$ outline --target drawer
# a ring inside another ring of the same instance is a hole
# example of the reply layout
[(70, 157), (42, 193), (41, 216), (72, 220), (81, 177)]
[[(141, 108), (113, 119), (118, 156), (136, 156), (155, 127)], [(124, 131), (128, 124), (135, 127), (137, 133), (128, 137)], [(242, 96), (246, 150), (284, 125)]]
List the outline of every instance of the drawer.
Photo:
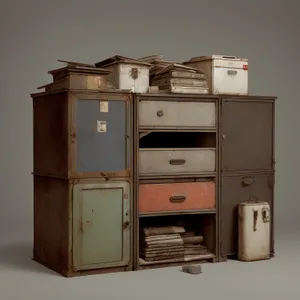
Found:
[(191, 128), (195, 127), (202, 128), (214, 128), (216, 125), (215, 106), (215, 102), (184, 102), (162, 101), (139, 101), (139, 127), (166, 128), (180, 128), (184, 127)]
[(167, 175), (190, 174), (194, 174), (210, 172), (215, 172), (215, 148), (194, 148), (192, 149), (141, 149), (139, 151), (139, 170), (141, 175)]
[(139, 188), (139, 212), (143, 213), (177, 211), (193, 210), (200, 209), (214, 209), (216, 205), (215, 194), (215, 182), (192, 182), (190, 183), (177, 183), (155, 184), (142, 184)]

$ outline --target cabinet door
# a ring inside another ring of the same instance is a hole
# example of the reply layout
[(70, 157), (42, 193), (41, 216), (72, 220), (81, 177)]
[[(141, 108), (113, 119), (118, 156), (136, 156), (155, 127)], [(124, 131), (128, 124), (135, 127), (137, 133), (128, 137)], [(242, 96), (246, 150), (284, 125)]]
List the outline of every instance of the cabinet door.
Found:
[(131, 237), (129, 228), (130, 222), (130, 196), (129, 183), (108, 183), (106, 184), (97, 184), (75, 185), (73, 195), (73, 265), (76, 270), (90, 269), (121, 266), (125, 266), (129, 264), (130, 258), (130, 241)]
[(80, 174), (85, 173), (100, 175), (102, 173), (108, 173), (127, 177), (130, 164), (129, 151), (130, 126), (129, 105), (129, 101), (125, 101), (122, 97), (118, 100), (117, 96), (107, 100), (103, 100), (103, 98), (93, 99), (81, 95), (75, 100), (74, 107), (76, 145), (73, 156), (74, 164), (73, 171)]
[[(222, 177), (221, 182), (221, 193), (220, 230), (221, 228), (220, 237), (221, 248), (220, 251), (221, 255), (232, 255), (237, 254), (238, 244), (238, 207), (239, 203), (246, 201), (250, 199), (255, 199), (269, 203), (271, 211), (273, 211), (273, 190), (274, 178), (273, 174), (261, 174), (259, 175), (247, 175), (243, 176), (239, 175)], [(273, 253), (273, 212), (271, 215), (271, 250)]]
[(269, 171), (273, 170), (273, 134), (274, 100), (228, 99), (222, 99), (221, 125), (222, 165), (222, 171), (240, 171), (263, 170)]

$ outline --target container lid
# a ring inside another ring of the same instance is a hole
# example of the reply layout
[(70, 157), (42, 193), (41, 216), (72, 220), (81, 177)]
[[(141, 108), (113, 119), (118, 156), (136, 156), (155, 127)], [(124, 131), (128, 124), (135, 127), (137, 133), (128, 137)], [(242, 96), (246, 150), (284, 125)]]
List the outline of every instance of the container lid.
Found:
[(203, 61), (216, 59), (233, 60), (244, 61), (248, 61), (248, 59), (243, 58), (235, 56), (223, 55), (213, 55), (209, 56), (204, 56), (192, 57), (190, 60), (183, 62), (183, 64), (188, 63)]
[(204, 73), (201, 70), (194, 68), (182, 65), (183, 64), (173, 63), (165, 67), (160, 70), (157, 71), (155, 75), (159, 75), (167, 73), (171, 71), (182, 71), (192, 73)]
[(126, 57), (118, 55), (115, 55), (115, 56), (108, 58), (95, 64), (96, 67), (106, 67), (113, 64), (122, 63), (133, 64), (147, 66), (151, 67), (151, 64), (140, 60)]
[(163, 56), (161, 55), (150, 55), (152, 56), (147, 56), (139, 58), (138, 60), (148, 63), (152, 64), (156, 62), (162, 62), (163, 60)]
[(250, 200), (245, 201), (239, 204), (241, 206), (250, 206), (265, 205), (269, 205), (268, 202), (258, 200), (254, 199), (250, 199)]
[(111, 71), (103, 68), (95, 68), (97, 67), (92, 68), (84, 67), (79, 67), (67, 66), (65, 67), (53, 70), (48, 71), (48, 73), (52, 75), (56, 75), (59, 73), (64, 73), (62, 72), (69, 73), (82, 73), (87, 75), (90, 74), (90, 75), (92, 74), (97, 75), (95, 74), (102, 75), (106, 75), (111, 73)]
[(96, 65), (87, 64), (76, 62), (67, 61), (61, 60), (57, 60), (66, 64), (68, 65), (66, 66), (61, 68), (48, 71), (48, 74), (55, 75), (59, 74), (60, 73), (72, 73), (70, 72), (76, 73), (97, 74), (106, 75), (111, 73), (111, 71), (103, 68), (98, 68), (94, 66)]

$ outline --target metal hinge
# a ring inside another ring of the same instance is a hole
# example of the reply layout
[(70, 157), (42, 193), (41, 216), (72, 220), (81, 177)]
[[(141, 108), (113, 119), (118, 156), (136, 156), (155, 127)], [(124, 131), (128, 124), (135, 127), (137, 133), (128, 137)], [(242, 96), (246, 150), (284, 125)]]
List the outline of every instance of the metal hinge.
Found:
[(276, 162), (274, 157), (272, 157), (272, 168), (275, 169)]
[(273, 188), (275, 184), (275, 180), (274, 175), (270, 175), (269, 183), (269, 187), (272, 188)]
[(80, 180), (78, 179), (70, 179), (69, 182), (72, 186), (72, 187), (78, 183), (79, 183)]
[(72, 138), (71, 142), (74, 143), (76, 142), (76, 132), (74, 132), (70, 134), (71, 138)]

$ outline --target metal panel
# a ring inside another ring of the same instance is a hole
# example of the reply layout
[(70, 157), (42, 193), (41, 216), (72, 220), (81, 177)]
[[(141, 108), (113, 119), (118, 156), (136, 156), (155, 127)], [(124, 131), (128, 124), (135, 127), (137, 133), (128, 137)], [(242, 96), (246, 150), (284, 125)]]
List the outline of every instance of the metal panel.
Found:
[(68, 272), (70, 266), (69, 263), (69, 220), (68, 216), (70, 211), (69, 208), (69, 185), (67, 180), (60, 179), (52, 177), (40, 176), (35, 175), (33, 183), (34, 183), (34, 240), (33, 259), (47, 267), (65, 276)]
[(126, 101), (101, 101), (93, 99), (86, 100), (81, 98), (77, 100), (76, 115), (76, 130), (77, 152), (77, 171), (81, 173), (86, 172), (116, 172), (125, 170), (128, 166), (126, 155), (127, 151), (126, 147), (127, 137), (126, 131), (127, 127), (126, 120)]
[(55, 94), (42, 94), (33, 98), (33, 125), (34, 133), (33, 131), (34, 149), (34, 164), (33, 169), (35, 174), (45, 175), (46, 176), (67, 177), (68, 173), (68, 93), (57, 93)]
[(76, 270), (92, 269), (110, 267), (123, 266), (128, 264), (130, 260), (130, 204), (129, 184), (125, 182), (119, 183), (95, 184), (83, 184), (74, 186), (73, 211), (73, 265)]
[(165, 101), (141, 101), (139, 104), (139, 126), (142, 128), (179, 128), (181, 129), (185, 127), (190, 128), (196, 127), (203, 128), (212, 128), (216, 126), (215, 106), (215, 102), (186, 102)]
[(270, 171), (274, 169), (273, 144), (274, 133), (273, 130), (274, 106), (274, 101), (264, 100), (253, 100), (240, 98), (242, 99), (223, 99), (222, 104), (221, 122), (222, 166), (222, 171), (240, 171), (263, 170)]
[(178, 149), (174, 150), (170, 149), (139, 149), (139, 171), (141, 175), (166, 175), (170, 174), (174, 175), (185, 174), (196, 174), (209, 172), (210, 173), (215, 172), (215, 148), (206, 148)]
[[(221, 230), (220, 235), (221, 249), (221, 256), (232, 255), (237, 254), (238, 240), (238, 205), (241, 203), (250, 199), (255, 199), (269, 203), (272, 213), (273, 211), (273, 174), (255, 174), (253, 175), (239, 175), (222, 177), (221, 182), (221, 197), (220, 226)], [(273, 246), (273, 232), (271, 235), (271, 249)], [(272, 221), (273, 217), (271, 217)]]

